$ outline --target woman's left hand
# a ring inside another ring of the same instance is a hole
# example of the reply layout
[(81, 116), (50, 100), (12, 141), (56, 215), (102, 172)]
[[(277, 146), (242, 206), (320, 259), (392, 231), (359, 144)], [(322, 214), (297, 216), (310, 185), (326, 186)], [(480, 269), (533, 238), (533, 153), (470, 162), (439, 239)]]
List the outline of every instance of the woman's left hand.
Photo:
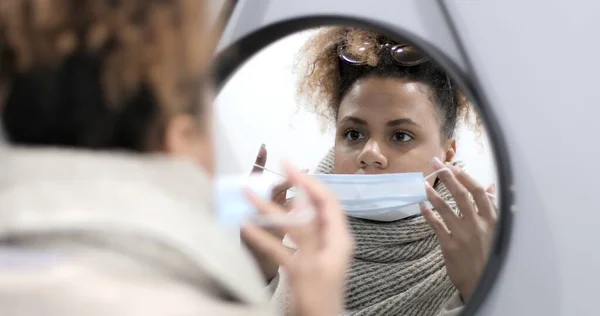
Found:
[[(425, 205), (420, 205), (424, 217), (436, 233), (443, 253), (448, 276), (459, 291), (463, 301), (469, 300), (481, 276), (486, 265), (490, 249), (497, 217), (496, 207), (488, 193), (494, 193), (494, 187), (492, 186), (486, 190), (471, 176), (457, 167), (448, 165), (449, 171), (440, 172), (438, 177), (445, 185), (454, 198), (461, 215), (455, 214), (452, 209), (436, 192), (430, 185), (426, 183), (428, 199), (439, 215), (439, 217)], [(439, 163), (434, 167), (438, 170), (447, 167)]]

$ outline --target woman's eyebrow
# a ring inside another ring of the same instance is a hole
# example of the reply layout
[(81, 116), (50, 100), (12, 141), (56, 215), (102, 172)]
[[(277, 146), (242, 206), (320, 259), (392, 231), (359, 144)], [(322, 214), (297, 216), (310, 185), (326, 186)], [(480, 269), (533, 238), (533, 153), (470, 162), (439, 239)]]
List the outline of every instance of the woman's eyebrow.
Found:
[(401, 118), (397, 119), (391, 120), (386, 123), (386, 125), (392, 127), (392, 126), (403, 125), (411, 125), (420, 126), (416, 122), (408, 118)]
[(339, 123), (342, 123), (348, 121), (352, 122), (359, 125), (368, 125), (366, 121), (362, 119), (352, 116), (346, 116), (342, 118)]

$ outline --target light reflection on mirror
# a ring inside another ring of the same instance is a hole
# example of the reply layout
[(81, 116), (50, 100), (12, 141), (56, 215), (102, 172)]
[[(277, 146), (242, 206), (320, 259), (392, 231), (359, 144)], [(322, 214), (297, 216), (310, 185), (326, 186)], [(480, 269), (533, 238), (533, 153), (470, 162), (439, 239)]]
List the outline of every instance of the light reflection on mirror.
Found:
[[(393, 52), (403, 48), (395, 45), (402, 44), (364, 32), (344, 42), (348, 47), (344, 54), (331, 45), (347, 34), (327, 28), (305, 31), (286, 37), (263, 49), (238, 69), (220, 92), (216, 100), (217, 134), (222, 141), (217, 144), (217, 164), (219, 173), (248, 173), (252, 168), (262, 143), (266, 146), (267, 157), (265, 167), (274, 172), (265, 172), (264, 176), (280, 182), (280, 161), (285, 158), (300, 168), (308, 168), (310, 173), (322, 173), (324, 156), (334, 147), (330, 173), (355, 173), (378, 174), (420, 172), (426, 175), (434, 171), (430, 161), (434, 156), (449, 162), (460, 161), (471, 176), (486, 189), (497, 183), (493, 153), (484, 126), (479, 126), (474, 107), (468, 116), (456, 118), (456, 128), (446, 124), (448, 120), (440, 107), (446, 87), (455, 88), (441, 69), (434, 70), (435, 74), (424, 82), (413, 78), (423, 71), (410, 67), (423, 67), (431, 62), (414, 66), (399, 66)], [(460, 309), (473, 287), (463, 286), (460, 280), (470, 275), (441, 254), (434, 232), (419, 235), (427, 223), (417, 214), (393, 221), (353, 219), (351, 225), (358, 245), (347, 284), (346, 309), (366, 315), (444, 315), (439, 313)], [(387, 63), (385, 67), (354, 80), (357, 69), (365, 66), (350, 63), (365, 50), (360, 46), (377, 41), (372, 59), (362, 56), (369, 64)], [(329, 48), (330, 54), (308, 55), (303, 48), (311, 39), (329, 30), (329, 38), (311, 42), (318, 51), (320, 43)], [(338, 111), (327, 119), (319, 109), (315, 110), (315, 104), (326, 104), (329, 96)], [(469, 258), (467, 253), (457, 265), (482, 272), (482, 266), (475, 267), (479, 258)], [(331, 85), (329, 93), (316, 93), (319, 87), (325, 91), (335, 76), (349, 80), (346, 91), (342, 85)], [(286, 294), (280, 289), (286, 277), (281, 277), (273, 301), (283, 301)], [(399, 118), (409, 118), (416, 123), (388, 126), (390, 121)], [(304, 92), (314, 97), (299, 94), (298, 88), (309, 79), (313, 85), (305, 86)], [(431, 78), (440, 88), (440, 94), (431, 93)], [(412, 72), (411, 79), (398, 75), (398, 71)], [(453, 106), (461, 96), (451, 93)], [(439, 179), (430, 182), (438, 192)], [(285, 244), (293, 248), (293, 242), (284, 239)], [(452, 276), (447, 275), (444, 265), (453, 267), (448, 270)], [(483, 239), (489, 243), (490, 233)], [(495, 225), (488, 223), (490, 232)]]

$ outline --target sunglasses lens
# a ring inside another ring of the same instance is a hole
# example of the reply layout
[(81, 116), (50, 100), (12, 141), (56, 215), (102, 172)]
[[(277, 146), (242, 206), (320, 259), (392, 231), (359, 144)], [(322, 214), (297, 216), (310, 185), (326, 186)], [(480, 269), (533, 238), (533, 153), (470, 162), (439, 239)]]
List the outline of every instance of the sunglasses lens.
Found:
[(414, 47), (409, 45), (395, 45), (391, 50), (392, 57), (398, 62), (403, 65), (408, 66), (412, 66), (420, 64), (428, 60), (427, 56), (420, 51)]
[(364, 46), (358, 47), (355, 50), (355, 52), (350, 52), (348, 48), (344, 45), (338, 47), (338, 53), (340, 57), (340, 58), (349, 63), (354, 64), (363, 64), (367, 62), (359, 54), (363, 54), (369, 44), (370, 43), (365, 43)]

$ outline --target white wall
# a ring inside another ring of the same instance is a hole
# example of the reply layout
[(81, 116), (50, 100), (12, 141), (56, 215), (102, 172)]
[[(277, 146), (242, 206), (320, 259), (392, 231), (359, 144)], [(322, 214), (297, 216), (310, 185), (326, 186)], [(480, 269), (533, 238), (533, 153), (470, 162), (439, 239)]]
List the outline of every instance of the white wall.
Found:
[[(273, 44), (254, 56), (235, 74), (218, 96), (216, 101), (217, 131), (217, 165), (219, 173), (250, 172), (259, 147), (262, 143), (266, 144), (268, 155), (267, 168), (279, 171), (281, 158), (289, 159), (299, 167), (313, 169), (322, 157), (333, 144), (333, 129), (323, 134), (320, 130), (320, 122), (315, 115), (297, 107), (295, 93), (297, 76), (292, 71), (296, 53), (312, 32), (308, 31), (287, 37)], [(487, 138), (485, 134), (477, 138), (473, 131), (463, 127), (458, 134), (457, 156), (465, 162), (469, 171), (485, 185), (495, 183), (495, 169)]]

